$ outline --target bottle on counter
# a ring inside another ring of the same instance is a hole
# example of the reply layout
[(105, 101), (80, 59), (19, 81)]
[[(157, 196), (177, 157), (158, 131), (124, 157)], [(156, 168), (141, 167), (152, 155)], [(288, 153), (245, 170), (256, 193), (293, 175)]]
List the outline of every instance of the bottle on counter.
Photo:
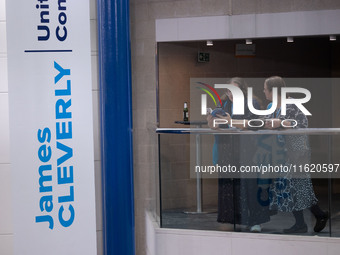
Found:
[(189, 113), (187, 105), (187, 102), (184, 102), (183, 115), (183, 121), (188, 121), (189, 119)]

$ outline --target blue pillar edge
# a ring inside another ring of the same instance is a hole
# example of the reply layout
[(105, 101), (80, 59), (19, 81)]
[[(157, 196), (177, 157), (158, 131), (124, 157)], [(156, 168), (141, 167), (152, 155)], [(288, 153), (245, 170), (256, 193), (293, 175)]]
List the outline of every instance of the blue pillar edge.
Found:
[(134, 196), (133, 181), (133, 160), (132, 137), (131, 66), (129, 14), (129, 0), (97, 0), (98, 6), (98, 37), (99, 59), (100, 102), (101, 124), (102, 185), (103, 197), (103, 242), (105, 255), (135, 255), (135, 248)]

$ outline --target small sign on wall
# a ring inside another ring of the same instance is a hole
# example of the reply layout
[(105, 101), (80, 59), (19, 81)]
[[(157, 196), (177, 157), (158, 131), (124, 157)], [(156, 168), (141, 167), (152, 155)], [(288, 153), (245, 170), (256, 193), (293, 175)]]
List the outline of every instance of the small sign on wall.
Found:
[(210, 54), (209, 53), (199, 52), (198, 53), (198, 62), (209, 62), (210, 58)]
[(254, 57), (255, 55), (255, 44), (236, 44), (235, 55), (237, 57)]

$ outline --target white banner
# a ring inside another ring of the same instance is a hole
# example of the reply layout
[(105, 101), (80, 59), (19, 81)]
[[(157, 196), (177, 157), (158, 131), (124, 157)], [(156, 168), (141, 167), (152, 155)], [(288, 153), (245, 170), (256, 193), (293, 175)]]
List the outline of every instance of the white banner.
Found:
[(65, 254), (96, 254), (96, 234), (93, 145), (92, 100), (91, 78), (89, 1), (79, 1), (57, 0), (8, 0), (6, 3), (9, 87), (10, 127), (10, 137), (13, 189), (14, 249), (16, 255)]

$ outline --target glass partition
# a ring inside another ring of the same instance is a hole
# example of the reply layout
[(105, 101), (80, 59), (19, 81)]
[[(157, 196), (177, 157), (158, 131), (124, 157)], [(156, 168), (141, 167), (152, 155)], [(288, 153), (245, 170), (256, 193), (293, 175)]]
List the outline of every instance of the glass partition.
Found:
[(293, 43), (288, 44), (284, 38), (257, 38), (250, 47), (242, 40), (216, 40), (212, 46), (206, 46), (206, 41), (164, 42), (157, 44), (158, 78), (157, 82), (158, 99), (157, 120), (158, 124), (159, 146), (161, 227), (212, 230), (330, 236), (340, 236), (340, 187), (339, 168), (340, 138), (339, 133), (340, 119), (337, 112), (340, 106), (337, 96), (340, 92), (340, 43), (331, 42), (325, 36), (296, 38)]
[[(161, 227), (223, 231), (256, 232), (275, 234), (288, 234), (330, 236), (335, 237), (340, 236), (340, 213), (339, 200), (340, 170), (337, 149), (340, 145), (338, 140), (340, 133), (340, 129), (323, 129), (267, 130), (246, 131), (225, 129), (215, 130), (208, 128), (158, 128), (159, 140), (160, 160), (161, 208)], [(297, 149), (289, 148), (289, 140), (308, 142), (308, 147)], [(218, 157), (225, 155), (225, 159), (216, 160), (216, 144), (218, 140)]]

